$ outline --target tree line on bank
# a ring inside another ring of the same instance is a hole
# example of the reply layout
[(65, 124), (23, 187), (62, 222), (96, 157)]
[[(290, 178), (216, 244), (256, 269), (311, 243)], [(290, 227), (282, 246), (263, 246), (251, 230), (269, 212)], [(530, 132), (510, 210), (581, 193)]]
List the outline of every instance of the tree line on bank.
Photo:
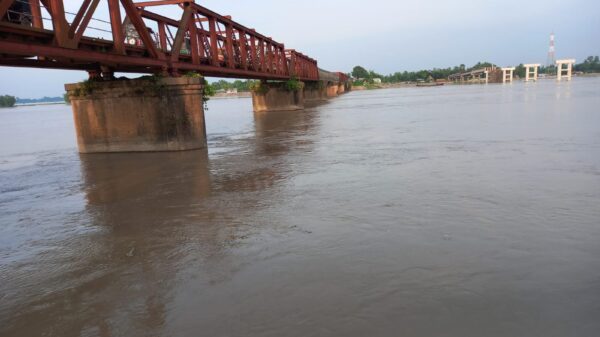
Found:
[[(489, 62), (479, 62), (471, 67), (467, 67), (463, 64), (454, 67), (426, 69), (422, 70), (409, 72), (410, 71), (398, 72), (387, 75), (380, 74), (372, 70), (367, 70), (361, 66), (356, 66), (350, 74), (355, 79), (355, 84), (372, 83), (374, 79), (378, 78), (384, 83), (389, 83), (412, 82), (443, 79), (447, 79), (449, 75), (466, 72), (486, 67), (497, 66)], [(598, 56), (590, 56), (581, 63), (574, 65), (574, 71), (586, 73), (600, 73), (600, 64)], [(556, 66), (541, 66), (539, 70), (540, 74), (556, 74)], [(514, 75), (522, 78), (525, 77), (525, 67), (521, 64), (515, 67)]]
[(44, 96), (46, 97), (36, 99), (18, 98), (14, 96), (6, 95), (0, 95), (0, 107), (13, 107), (16, 103), (23, 104), (48, 103), (60, 102), (64, 98), (59, 96), (55, 97), (50, 97)]
[(215, 82), (208, 84), (214, 92), (231, 90), (232, 89), (237, 89), (238, 92), (246, 92), (251, 91), (252, 86), (258, 81), (250, 80), (236, 80), (231, 82), (224, 80), (220, 80)]
[[(427, 70), (397, 72), (389, 75), (383, 75), (371, 70), (367, 70), (363, 67), (357, 65), (349, 75), (357, 79), (353, 84), (358, 85), (373, 83), (374, 78), (379, 78), (384, 83), (416, 82), (422, 79), (422, 81), (444, 79), (453, 74), (465, 72), (485, 67), (496, 66), (489, 62), (480, 62), (468, 68), (463, 64), (454, 67), (444, 68), (435, 68)], [(236, 80), (232, 82), (224, 80), (221, 80), (208, 84), (205, 90), (207, 96), (211, 96), (220, 91), (224, 91), (235, 89), (239, 92), (246, 92), (251, 91), (258, 81), (252, 80)], [(22, 99), (8, 95), (0, 96), (0, 107), (12, 107), (17, 103), (32, 103), (53, 102), (60, 101), (61, 97), (44, 97), (40, 99)], [(600, 73), (600, 63), (599, 56), (590, 56), (581, 63), (574, 65), (574, 71), (585, 73)], [(541, 66), (539, 70), (540, 74), (556, 74), (556, 66)], [(525, 67), (521, 64), (515, 67), (514, 75), (522, 78), (525, 77)], [(66, 103), (70, 103), (67, 93), (62, 97)]]

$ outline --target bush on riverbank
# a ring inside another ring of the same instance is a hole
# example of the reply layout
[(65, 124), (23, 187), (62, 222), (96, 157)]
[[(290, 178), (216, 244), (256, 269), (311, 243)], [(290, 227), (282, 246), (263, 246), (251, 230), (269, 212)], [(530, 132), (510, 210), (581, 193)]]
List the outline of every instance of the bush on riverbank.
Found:
[(4, 95), (5, 96), (0, 96), (0, 107), (12, 107), (14, 106), (16, 102), (16, 98), (14, 96)]

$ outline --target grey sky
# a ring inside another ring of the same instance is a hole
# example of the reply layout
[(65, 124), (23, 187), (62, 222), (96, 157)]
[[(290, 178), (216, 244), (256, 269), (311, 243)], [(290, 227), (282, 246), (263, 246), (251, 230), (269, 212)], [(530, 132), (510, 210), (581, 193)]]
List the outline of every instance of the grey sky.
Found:
[[(556, 53), (558, 58), (575, 58), (579, 61), (590, 55), (600, 55), (600, 0), (512, 0), (496, 1), (456, 0), (452, 1), (440, 0), (402, 1), (378, 0), (363, 1), (333, 0), (305, 0), (301, 1), (263, 0), (250, 1), (234, 0), (205, 0), (197, 2), (224, 15), (232, 15), (235, 20), (277, 40), (318, 60), (320, 67), (330, 70), (349, 72), (356, 64), (382, 73), (437, 67), (446, 67), (461, 64), (471, 65), (479, 61), (488, 61), (501, 65), (515, 65), (521, 63), (545, 63), (550, 31), (556, 33)], [(62, 95), (64, 83), (78, 81), (87, 77), (84, 72), (8, 68), (0, 67), (0, 94), (9, 94), (27, 98)], [(97, 11), (97, 17), (107, 18), (104, 0)], [(82, 1), (64, 0), (67, 10)], [(169, 15), (176, 16), (176, 11)]]

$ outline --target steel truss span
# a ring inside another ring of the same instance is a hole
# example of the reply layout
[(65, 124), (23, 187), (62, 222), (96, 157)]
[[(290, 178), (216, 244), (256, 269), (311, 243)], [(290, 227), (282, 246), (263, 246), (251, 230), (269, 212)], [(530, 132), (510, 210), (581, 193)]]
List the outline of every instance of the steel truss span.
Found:
[[(91, 73), (108, 72), (156, 73), (176, 76), (189, 72), (197, 72), (205, 76), (274, 80), (286, 80), (294, 77), (304, 81), (319, 81), (317, 61), (274, 40), (234, 21), (228, 16), (223, 16), (197, 4), (193, 1), (171, 0), (135, 2), (131, 0), (108, 0), (109, 18), (99, 18), (94, 15), (101, 0), (81, 0), (77, 12), (66, 12), (62, 0), (0, 0), (0, 65), (8, 66), (84, 70)], [(109, 36), (105, 38), (90, 37), (86, 32), (101, 31)], [(176, 19), (166, 16), (160, 12), (172, 12), (175, 7), (180, 15)], [(92, 26), (95, 21), (104, 25), (104, 29)]]

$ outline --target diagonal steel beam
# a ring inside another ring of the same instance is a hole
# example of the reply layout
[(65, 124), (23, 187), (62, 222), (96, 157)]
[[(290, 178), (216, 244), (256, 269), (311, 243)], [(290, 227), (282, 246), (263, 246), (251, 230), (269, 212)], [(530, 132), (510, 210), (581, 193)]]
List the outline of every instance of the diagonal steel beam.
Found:
[(152, 39), (144, 22), (135, 6), (131, 0), (121, 0), (121, 4), (122, 4), (128, 17), (135, 28), (138, 34), (142, 40), (144, 46), (152, 57), (163, 60), (166, 59), (164, 54), (160, 51), (158, 51)]
[(15, 0), (0, 0), (0, 19), (2, 19), (8, 10)]

